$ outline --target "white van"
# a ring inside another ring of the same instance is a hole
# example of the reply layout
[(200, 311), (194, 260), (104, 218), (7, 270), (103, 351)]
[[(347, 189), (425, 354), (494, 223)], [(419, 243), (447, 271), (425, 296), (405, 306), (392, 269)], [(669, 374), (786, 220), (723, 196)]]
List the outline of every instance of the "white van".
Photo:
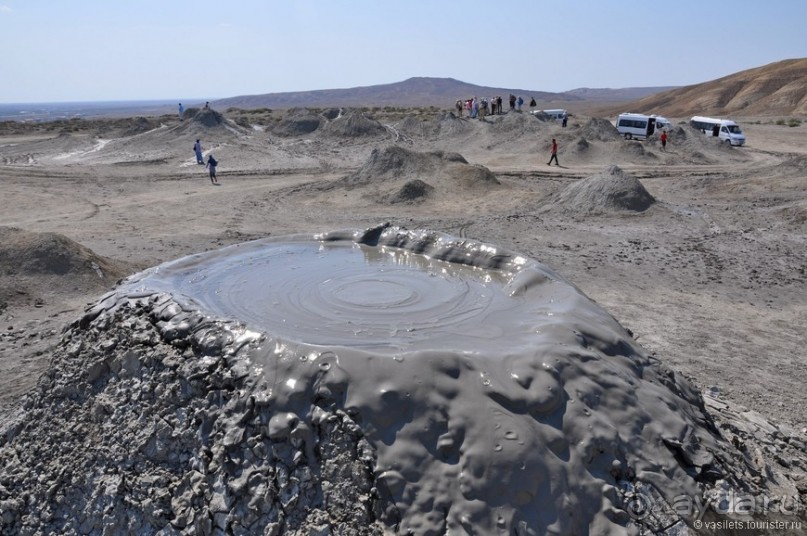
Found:
[(544, 114), (555, 120), (562, 120), (564, 116), (568, 116), (567, 109), (550, 109), (546, 110), (536, 110), (529, 112), (534, 115)]
[(628, 140), (635, 138), (640, 139), (644, 139), (653, 134), (656, 129), (656, 117), (635, 113), (622, 113), (617, 117), (616, 126), (617, 130)]
[(673, 126), (671, 122), (665, 117), (654, 114), (650, 116), (656, 119), (656, 130), (671, 130)]
[(739, 126), (734, 121), (697, 116), (693, 116), (690, 121), (690, 125), (706, 134), (716, 137), (733, 146), (743, 146), (746, 141), (745, 136)]

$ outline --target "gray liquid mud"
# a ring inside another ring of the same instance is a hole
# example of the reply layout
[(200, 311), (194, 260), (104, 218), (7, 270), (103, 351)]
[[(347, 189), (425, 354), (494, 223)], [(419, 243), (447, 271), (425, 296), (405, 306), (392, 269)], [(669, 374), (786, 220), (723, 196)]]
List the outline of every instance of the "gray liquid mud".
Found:
[(262, 379), (260, 396), (272, 413), (268, 433), (275, 438), (305, 437), (304, 428), (316, 424), (318, 403), (340, 408), (353, 415), (377, 453), (375, 476), (385, 522), (402, 533), (543, 534), (624, 533), (625, 516), (615, 482), (635, 478), (652, 484), (670, 496), (697, 493), (691, 470), (668, 445), (691, 445), (690, 463), (709, 464), (713, 438), (701, 428), (701, 410), (660, 370), (614, 319), (574, 287), (540, 263), (489, 245), (428, 232), (383, 228), (370, 231), (256, 241), (171, 262), (145, 272), (118, 291), (133, 297), (167, 292), (185, 308), (196, 308), (213, 317), (240, 321), (264, 337), (247, 358), (253, 374)]
[(242, 321), (253, 327), (290, 341), (322, 346), (339, 345), (368, 349), (387, 354), (421, 349), (467, 351), (501, 348), (502, 339), (510, 346), (533, 343), (536, 329), (535, 320), (543, 318), (550, 324), (557, 305), (573, 298), (574, 290), (565, 285), (546, 286), (538, 300), (535, 295), (529, 300), (511, 297), (508, 283), (514, 274), (501, 270), (485, 269), (432, 258), (394, 247), (365, 245), (353, 242), (256, 242), (194, 258), (161, 268), (142, 283), (150, 288), (163, 291), (188, 300), (210, 314)]

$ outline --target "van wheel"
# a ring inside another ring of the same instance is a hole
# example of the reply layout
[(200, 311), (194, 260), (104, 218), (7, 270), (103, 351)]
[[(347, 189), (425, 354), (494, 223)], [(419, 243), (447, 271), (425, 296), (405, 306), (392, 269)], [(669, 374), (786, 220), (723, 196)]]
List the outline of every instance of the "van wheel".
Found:
[(725, 140), (726, 144), (730, 147), (732, 146), (731, 140)]
[(626, 133), (624, 136), (626, 140), (630, 140), (632, 139), (632, 135), (630, 133)]

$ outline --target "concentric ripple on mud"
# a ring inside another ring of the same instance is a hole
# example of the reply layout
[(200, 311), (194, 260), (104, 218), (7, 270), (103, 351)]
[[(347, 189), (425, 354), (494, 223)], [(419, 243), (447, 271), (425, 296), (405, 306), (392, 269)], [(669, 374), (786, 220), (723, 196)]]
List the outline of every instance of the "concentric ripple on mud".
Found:
[(353, 243), (302, 242), (290, 243), (256, 242), (162, 268), (142, 284), (165, 289), (193, 300), (207, 311), (225, 318), (234, 318), (292, 340), (312, 344), (409, 349), (420, 344), (454, 347), (464, 338), (485, 339), (498, 335), (510, 327), (501, 311), (517, 307), (505, 293), (506, 274), (494, 272), (434, 259), (400, 249)]

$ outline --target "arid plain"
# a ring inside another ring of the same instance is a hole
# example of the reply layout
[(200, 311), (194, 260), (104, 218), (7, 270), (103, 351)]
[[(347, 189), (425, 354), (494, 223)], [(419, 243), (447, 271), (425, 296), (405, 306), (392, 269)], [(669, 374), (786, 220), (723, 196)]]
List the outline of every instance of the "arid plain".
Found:
[[(807, 146), (804, 125), (791, 127), (766, 117), (737, 118), (749, 140), (746, 147), (729, 147), (687, 126), (684, 118), (675, 118), (666, 152), (655, 135), (645, 142), (623, 140), (607, 119), (573, 115), (567, 127), (518, 112), (478, 119), (458, 118), (453, 113), (418, 110), (297, 110), (285, 112), (194, 111), (181, 122), (175, 116), (71, 122), (54, 127), (8, 129), (0, 134), (0, 315), (0, 424), (9, 417), (49, 363), (49, 350), (58, 340), (61, 329), (121, 277), (174, 258), (263, 237), (371, 227), (384, 222), (411, 229), (429, 229), (501, 246), (547, 264), (610, 312), (658, 359), (751, 421), (781, 429), (796, 445), (807, 443), (807, 408), (803, 400), (807, 281)], [(569, 195), (572, 185), (608, 173), (637, 178), (656, 201), (643, 211), (619, 204), (614, 191), (594, 180), (582, 196)], [(435, 151), (460, 154), (474, 169), (488, 169), (498, 181), (482, 188), (445, 167), (424, 163), (424, 154)], [(190, 150), (196, 138), (219, 162), (219, 185), (212, 184)], [(775, 474), (788, 472), (789, 457), (772, 442), (763, 454)], [(547, 166), (551, 139), (558, 139), (560, 166)], [(794, 482), (802, 482), (805, 466), (790, 467)], [(397, 168), (380, 158), (400, 149)], [(363, 172), (376, 174), (376, 180), (354, 180)], [(72, 241), (64, 243), (44, 233), (58, 233)], [(432, 188), (411, 190), (423, 182)]]

